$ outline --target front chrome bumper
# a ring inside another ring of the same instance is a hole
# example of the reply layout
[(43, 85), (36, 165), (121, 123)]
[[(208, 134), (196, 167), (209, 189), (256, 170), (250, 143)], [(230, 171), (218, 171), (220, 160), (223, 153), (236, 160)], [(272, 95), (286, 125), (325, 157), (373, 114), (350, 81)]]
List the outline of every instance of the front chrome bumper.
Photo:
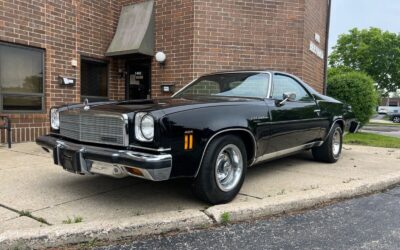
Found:
[(126, 150), (120, 150), (79, 144), (66, 141), (51, 135), (47, 135), (36, 138), (36, 143), (43, 148), (53, 152), (53, 157), (55, 165), (61, 165), (65, 170), (79, 174), (89, 175), (92, 174), (98, 174), (121, 178), (128, 176), (132, 176), (157, 181), (169, 180), (172, 168), (172, 156), (169, 154), (152, 154)]

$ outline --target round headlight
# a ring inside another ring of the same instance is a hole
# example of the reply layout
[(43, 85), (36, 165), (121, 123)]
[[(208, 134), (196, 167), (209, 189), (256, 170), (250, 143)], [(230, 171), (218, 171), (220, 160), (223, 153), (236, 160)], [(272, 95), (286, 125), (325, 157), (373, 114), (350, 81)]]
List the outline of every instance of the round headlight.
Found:
[(141, 132), (144, 138), (148, 140), (152, 140), (154, 136), (154, 120), (150, 115), (146, 115), (142, 118), (140, 126)]
[(59, 118), (59, 113), (57, 109), (56, 108), (52, 108), (50, 111), (51, 125), (52, 128), (56, 130), (60, 129), (59, 128), (60, 123)]

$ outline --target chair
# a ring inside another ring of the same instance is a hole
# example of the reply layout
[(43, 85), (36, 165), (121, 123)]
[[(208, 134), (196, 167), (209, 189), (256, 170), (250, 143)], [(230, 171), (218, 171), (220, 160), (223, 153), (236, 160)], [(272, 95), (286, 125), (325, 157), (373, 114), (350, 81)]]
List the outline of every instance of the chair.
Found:
[(0, 129), (8, 130), (7, 131), (7, 136), (8, 148), (11, 148), (11, 122), (10, 118), (6, 116), (1, 116), (0, 114)]

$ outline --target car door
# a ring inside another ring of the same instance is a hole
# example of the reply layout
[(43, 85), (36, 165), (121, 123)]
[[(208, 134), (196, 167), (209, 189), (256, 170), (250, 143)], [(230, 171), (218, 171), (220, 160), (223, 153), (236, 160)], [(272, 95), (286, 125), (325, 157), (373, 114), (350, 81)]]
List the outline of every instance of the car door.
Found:
[[(268, 145), (265, 153), (267, 154), (283, 150), (295, 148), (320, 139), (323, 125), (323, 118), (320, 117), (320, 110), (315, 100), (301, 84), (294, 78), (288, 75), (280, 73), (274, 73), (273, 78), (271, 98), (266, 99), (266, 101), (270, 111), (270, 117)], [(280, 105), (279, 103), (282, 101), (284, 93), (292, 93), (296, 94), (296, 98), (292, 101), (288, 101)]]

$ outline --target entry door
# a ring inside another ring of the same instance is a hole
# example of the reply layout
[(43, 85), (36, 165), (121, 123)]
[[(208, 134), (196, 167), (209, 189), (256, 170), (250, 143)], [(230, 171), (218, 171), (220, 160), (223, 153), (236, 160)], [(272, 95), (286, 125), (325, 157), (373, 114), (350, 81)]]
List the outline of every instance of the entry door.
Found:
[(151, 81), (150, 76), (151, 78), (150, 69), (151, 69), (150, 62), (127, 62), (127, 68), (126, 91), (127, 89), (126, 97), (128, 100), (143, 99), (150, 99), (151, 95), (150, 91), (151, 87)]
[[(273, 78), (273, 86), (272, 99), (267, 100), (267, 103), (270, 109), (271, 118), (270, 131), (270, 140), (268, 140), (267, 153), (270, 153), (303, 145), (320, 139), (322, 130), (325, 124), (323, 118), (321, 118), (318, 106), (313, 97), (302, 87), (300, 83), (291, 77), (283, 74), (275, 74)], [(291, 92), (296, 94), (296, 100), (286, 102), (283, 106), (276, 105), (276, 101), (282, 100), (283, 92)]]

